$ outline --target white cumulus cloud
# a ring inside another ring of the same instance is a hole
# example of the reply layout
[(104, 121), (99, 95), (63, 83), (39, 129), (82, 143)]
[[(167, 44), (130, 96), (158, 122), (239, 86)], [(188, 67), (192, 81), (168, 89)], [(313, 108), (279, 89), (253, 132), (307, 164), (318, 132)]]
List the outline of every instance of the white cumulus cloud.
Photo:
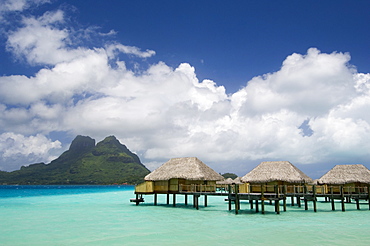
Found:
[[(340, 52), (322, 53), (316, 48), (309, 49), (306, 54), (292, 54), (286, 57), (278, 71), (258, 76), (248, 81), (244, 87), (232, 94), (227, 94), (224, 87), (209, 79), (200, 81), (193, 66), (187, 62), (171, 68), (164, 62), (154, 63), (139, 71), (127, 68), (126, 62), (120, 59), (122, 54), (145, 60), (155, 55), (154, 51), (112, 42), (93, 49), (74, 43), (73, 33), (67, 25), (63, 11), (53, 11), (38, 17), (23, 18), (21, 27), (9, 32), (7, 47), (15, 56), (24, 58), (31, 64), (44, 64), (52, 66), (42, 68), (32, 76), (16, 75), (0, 77), (0, 126), (2, 130), (1, 158), (26, 158), (30, 156), (46, 160), (59, 148), (60, 152), (68, 147), (46, 137), (55, 132), (65, 132), (71, 135), (89, 135), (98, 141), (109, 135), (115, 135), (132, 150), (138, 153), (143, 162), (150, 163), (151, 168), (173, 157), (196, 156), (220, 172), (225, 172), (236, 169), (241, 173), (251, 163), (260, 160), (288, 160), (294, 163), (305, 164), (362, 161), (369, 157), (370, 118), (368, 112), (370, 101), (370, 74), (358, 73), (350, 63), (350, 54)], [(23, 163), (13, 163), (7, 170), (16, 169)], [(303, 134), (302, 123), (311, 133)], [(3, 160), (0, 166), (4, 168)]]

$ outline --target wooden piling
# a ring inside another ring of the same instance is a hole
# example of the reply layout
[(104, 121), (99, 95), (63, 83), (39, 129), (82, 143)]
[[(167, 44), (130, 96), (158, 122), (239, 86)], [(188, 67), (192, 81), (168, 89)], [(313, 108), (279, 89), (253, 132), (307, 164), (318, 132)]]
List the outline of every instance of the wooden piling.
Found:
[(284, 213), (286, 210), (286, 199), (287, 187), (285, 184), (283, 187), (283, 207)]
[(342, 210), (344, 213), (345, 209), (344, 194), (344, 191), (343, 186), (340, 186), (340, 190), (341, 200), (341, 204)]
[(185, 205), (189, 204), (188, 203), (188, 196), (189, 195), (185, 194)]
[(157, 193), (154, 193), (154, 204), (156, 207), (157, 203)]
[(303, 189), (304, 193), (304, 196), (303, 194), (304, 200), (305, 210), (308, 210), (308, 204), (306, 195), (307, 193), (307, 187), (305, 184)]
[(231, 186), (232, 185), (228, 184), (228, 204), (229, 212), (232, 208), (231, 203)]
[(207, 207), (208, 206), (207, 195), (204, 195), (204, 206)]
[(367, 200), (369, 203), (369, 211), (370, 209), (370, 185), (368, 186), (367, 187)]
[(238, 190), (239, 192), (238, 185), (239, 184), (235, 184), (234, 188), (236, 189), (234, 190), (235, 196), (235, 203), (234, 201), (235, 205), (235, 214), (238, 214), (240, 204)]
[(169, 205), (169, 203), (170, 197), (169, 199), (170, 194), (168, 192), (167, 194), (167, 205)]
[(334, 187), (330, 186), (330, 190), (331, 198), (330, 197), (332, 209), (334, 211), (335, 210), (335, 206), (333, 192), (333, 188)]
[(313, 185), (313, 202), (314, 212), (317, 212), (316, 199), (316, 185)]
[(370, 211), (370, 185), (368, 186), (367, 187), (367, 194), (368, 192), (367, 197), (369, 208)]
[(279, 199), (276, 199), (275, 202), (275, 210), (277, 214), (280, 214), (280, 208)]
[(265, 214), (265, 213), (264, 204), (265, 206), (264, 201), (265, 201), (264, 194), (265, 185), (261, 185), (261, 213), (264, 214)]
[(176, 205), (176, 194), (173, 194), (173, 207), (177, 206)]

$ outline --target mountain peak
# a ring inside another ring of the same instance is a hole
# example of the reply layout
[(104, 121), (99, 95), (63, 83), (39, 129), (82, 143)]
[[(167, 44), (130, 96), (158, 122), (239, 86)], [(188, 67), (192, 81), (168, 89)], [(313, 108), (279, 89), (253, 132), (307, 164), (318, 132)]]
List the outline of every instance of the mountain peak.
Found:
[(95, 140), (88, 136), (84, 136), (78, 135), (72, 142), (70, 146), (69, 150), (73, 152), (84, 152), (89, 150), (95, 147)]
[(128, 183), (133, 184), (142, 182), (144, 177), (150, 172), (141, 162), (138, 156), (130, 151), (127, 147), (119, 142), (115, 136), (110, 136), (95, 145), (95, 140), (90, 137), (78, 135), (72, 142), (69, 149), (56, 159), (49, 164), (40, 163), (27, 166), (11, 173), (0, 173), (0, 183), (21, 184), (99, 184)]

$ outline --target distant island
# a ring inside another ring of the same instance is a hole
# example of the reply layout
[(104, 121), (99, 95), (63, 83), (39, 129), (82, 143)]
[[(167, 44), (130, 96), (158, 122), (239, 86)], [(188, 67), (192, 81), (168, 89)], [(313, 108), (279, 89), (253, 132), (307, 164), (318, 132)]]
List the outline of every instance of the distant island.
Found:
[(137, 184), (143, 182), (146, 175), (150, 172), (141, 162), (138, 156), (130, 151), (127, 147), (119, 142), (115, 136), (110, 136), (95, 145), (95, 140), (87, 136), (82, 136), (78, 135), (72, 142), (69, 149), (63, 153), (49, 164), (41, 163), (32, 164), (28, 166), (24, 166), (19, 170), (10, 172), (0, 171), (0, 184), (40, 185), (67, 184), (92, 184), (97, 185), (120, 184)]

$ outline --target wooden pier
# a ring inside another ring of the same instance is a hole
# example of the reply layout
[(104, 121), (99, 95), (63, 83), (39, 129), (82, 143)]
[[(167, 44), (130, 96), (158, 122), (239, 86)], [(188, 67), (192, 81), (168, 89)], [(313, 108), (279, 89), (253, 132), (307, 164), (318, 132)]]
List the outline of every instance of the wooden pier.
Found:
[(287, 211), (287, 200), (290, 199), (290, 206), (295, 206), (302, 207), (302, 201), (304, 205), (304, 210), (308, 210), (310, 201), (312, 203), (313, 211), (317, 213), (317, 198), (324, 198), (325, 201), (331, 204), (331, 210), (335, 210), (335, 200), (339, 200), (341, 205), (341, 210), (345, 212), (345, 203), (351, 203), (353, 199), (356, 203), (356, 208), (360, 210), (360, 200), (367, 201), (369, 211), (370, 209), (370, 187), (331, 186), (307, 185), (298, 186), (274, 185), (275, 186), (261, 184), (258, 188), (260, 192), (248, 192), (253, 189), (251, 184), (235, 184), (233, 185), (218, 185), (214, 187), (210, 187), (210, 185), (193, 185), (189, 186), (183, 185), (179, 185), (179, 190), (170, 192), (145, 192), (135, 191), (136, 198), (130, 199), (130, 202), (135, 202), (137, 206), (144, 201), (143, 195), (154, 195), (154, 205), (157, 205), (157, 198), (159, 194), (167, 196), (166, 203), (168, 206), (170, 203), (170, 196), (172, 196), (172, 205), (176, 207), (176, 195), (184, 195), (185, 205), (188, 205), (188, 196), (194, 197), (192, 203), (194, 208), (199, 209), (199, 198), (204, 195), (204, 207), (208, 207), (208, 196), (222, 196), (228, 203), (228, 210), (232, 210), (233, 204), (235, 213), (238, 214), (241, 209), (241, 205), (240, 201), (244, 200), (248, 201), (251, 209), (255, 209), (256, 213), (260, 212), (265, 215), (265, 202), (269, 202), (269, 204), (274, 205), (275, 213), (280, 214), (281, 205), (284, 212)]

